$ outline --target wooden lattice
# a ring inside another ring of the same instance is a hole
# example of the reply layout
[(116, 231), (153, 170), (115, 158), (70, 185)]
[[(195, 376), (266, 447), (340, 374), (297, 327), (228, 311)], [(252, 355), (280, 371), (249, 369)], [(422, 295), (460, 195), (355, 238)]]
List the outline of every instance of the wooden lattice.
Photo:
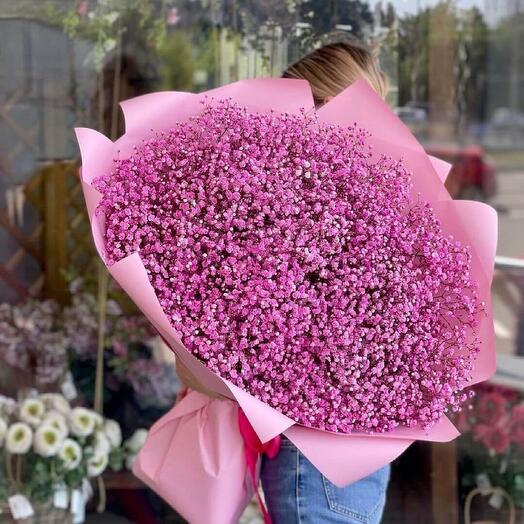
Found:
[[(5, 209), (0, 209), (0, 225), (15, 242), (16, 248), (10, 252), (3, 252), (0, 261), (0, 278), (5, 286), (16, 292), (19, 298), (30, 296), (53, 298), (62, 303), (66, 302), (68, 298), (67, 284), (63, 274), (64, 270), (71, 267), (81, 268), (83, 272), (90, 272), (94, 267), (94, 248), (92, 241), (80, 184), (77, 174), (78, 166), (71, 162), (56, 162), (48, 165), (39, 170), (25, 185), (26, 207), (31, 206), (36, 212), (36, 224), (28, 231), (24, 231), (9, 219)], [(28, 262), (28, 257), (38, 264), (39, 270), (35, 278), (28, 282), (26, 274), (17, 269)]]

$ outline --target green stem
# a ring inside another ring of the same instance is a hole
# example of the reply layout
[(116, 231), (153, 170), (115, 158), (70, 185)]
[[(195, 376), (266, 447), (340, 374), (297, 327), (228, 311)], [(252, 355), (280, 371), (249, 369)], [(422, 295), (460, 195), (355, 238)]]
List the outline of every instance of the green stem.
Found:
[(98, 313), (98, 337), (96, 367), (95, 386), (94, 408), (98, 413), (103, 414), (103, 397), (104, 375), (104, 354), (105, 338), (106, 316), (107, 303), (108, 281), (108, 273), (103, 263), (99, 259), (98, 264), (98, 295), (97, 299)]
[(5, 455), (6, 465), (6, 471), (9, 483), (12, 485), (14, 485), (16, 481), (15, 480), (13, 469), (12, 460), (12, 455), (6, 451)]

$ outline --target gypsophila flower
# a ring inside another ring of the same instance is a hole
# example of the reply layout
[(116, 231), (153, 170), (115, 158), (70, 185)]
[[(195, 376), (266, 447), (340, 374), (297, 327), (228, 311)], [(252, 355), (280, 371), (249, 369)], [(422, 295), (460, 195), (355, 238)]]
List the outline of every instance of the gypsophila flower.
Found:
[(180, 389), (180, 382), (175, 372), (173, 365), (156, 361), (152, 359), (135, 359), (130, 363), (125, 372), (126, 381), (131, 385), (134, 391), (137, 402), (144, 409), (151, 407), (165, 407), (173, 404)]
[(75, 407), (71, 412), (69, 416), (69, 424), (71, 432), (74, 436), (85, 437), (91, 435), (95, 428), (95, 424), (96, 420), (93, 412), (85, 408), (79, 407)]
[(59, 380), (64, 373), (68, 363), (67, 356), (68, 338), (61, 329), (58, 322), (60, 309), (59, 305), (51, 300), (41, 301), (30, 299), (16, 305), (0, 304), (0, 356), (8, 365), (18, 368), (27, 369), (29, 365), (33, 365), (36, 382), (40, 384), (51, 384)]
[(324, 125), (308, 115), (250, 113), (231, 101), (209, 102), (198, 115), (145, 142), (126, 159), (115, 161), (113, 172), (93, 182), (103, 196), (97, 213), (105, 213), (107, 262), (111, 264), (138, 251), (164, 312), (188, 349), (210, 369), (302, 425), (334, 431), (389, 431), (400, 425), (430, 427), (449, 409), (460, 409), (478, 349), (478, 324), (482, 309), (470, 271), (471, 255), (467, 247), (444, 233), (434, 211), (421, 198), (411, 196), (411, 178), (402, 162), (372, 156), (364, 129)]
[(89, 477), (94, 477), (98, 476), (103, 473), (107, 466), (109, 461), (108, 454), (98, 450), (98, 452), (96, 449), (92, 456), (88, 459), (87, 464), (87, 472)]
[(31, 428), (27, 423), (21, 422), (16, 422), (9, 426), (6, 435), (5, 449), (12, 454), (24, 454), (28, 452), (31, 447), (33, 439), (33, 432)]
[(67, 470), (73, 470), (77, 468), (80, 463), (82, 459), (82, 450), (79, 444), (74, 440), (67, 437), (63, 442), (59, 451), (58, 456), (62, 461), (64, 465)]
[(39, 399), (35, 398), (28, 398), (23, 401), (20, 407), (19, 414), (20, 420), (32, 426), (36, 426), (40, 424), (44, 415), (45, 411), (45, 407), (43, 402)]
[(96, 312), (96, 299), (92, 294), (86, 293), (81, 293), (72, 297), (72, 305), (64, 309), (64, 329), (71, 342), (71, 348), (74, 353), (81, 358), (85, 358), (96, 353), (96, 335), (98, 327)]
[(35, 430), (33, 445), (35, 452), (43, 457), (51, 457), (57, 454), (60, 450), (65, 436), (55, 427), (50, 424), (44, 423)]

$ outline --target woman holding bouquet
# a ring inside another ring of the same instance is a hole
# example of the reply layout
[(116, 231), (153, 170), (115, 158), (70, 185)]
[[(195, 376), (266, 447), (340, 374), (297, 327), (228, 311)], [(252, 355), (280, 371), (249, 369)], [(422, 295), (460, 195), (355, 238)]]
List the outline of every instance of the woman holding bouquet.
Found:
[[(273, 459), (264, 458), (262, 463), (261, 478), (266, 501), (274, 524), (309, 524), (332, 523), (379, 524), (383, 513), (389, 476), (389, 465), (363, 479), (344, 488), (338, 488), (322, 475), (287, 438), (283, 437), (279, 454)], [(355, 42), (341, 42), (327, 45), (311, 53), (291, 66), (284, 72), (283, 77), (307, 80), (310, 84), (316, 106), (320, 107), (358, 79), (363, 78), (383, 97), (387, 96), (388, 80), (380, 69), (377, 58), (369, 49)], [(188, 370), (178, 362), (177, 371), (182, 381), (190, 388), (214, 396), (214, 394), (198, 383)]]

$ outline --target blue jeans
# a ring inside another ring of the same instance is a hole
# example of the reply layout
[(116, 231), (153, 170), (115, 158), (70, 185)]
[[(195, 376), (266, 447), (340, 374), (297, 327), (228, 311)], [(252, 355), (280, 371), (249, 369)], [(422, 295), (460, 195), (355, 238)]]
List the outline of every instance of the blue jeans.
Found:
[(279, 454), (273, 459), (263, 458), (261, 470), (261, 480), (268, 509), (274, 524), (376, 524), (380, 523), (386, 500), (386, 494), (390, 470), (388, 465), (363, 479), (343, 488), (338, 488), (323, 476), (288, 439), (283, 438)]

